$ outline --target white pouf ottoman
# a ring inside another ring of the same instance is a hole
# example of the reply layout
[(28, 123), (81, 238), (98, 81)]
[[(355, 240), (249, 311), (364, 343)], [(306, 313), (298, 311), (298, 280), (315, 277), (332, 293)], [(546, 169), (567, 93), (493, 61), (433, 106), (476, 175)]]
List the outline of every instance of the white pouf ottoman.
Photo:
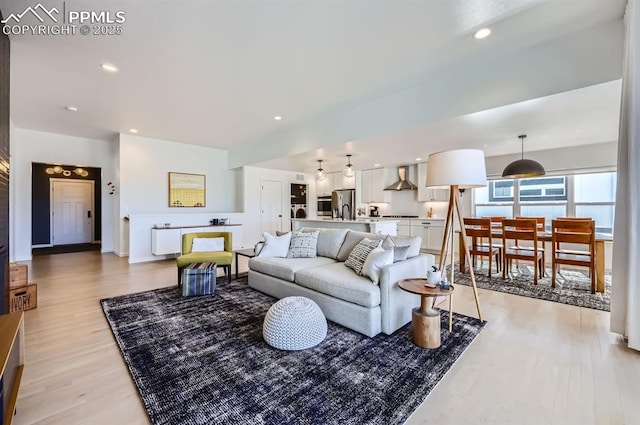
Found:
[(268, 345), (283, 350), (301, 350), (311, 348), (324, 340), (327, 333), (327, 321), (319, 306), (313, 301), (304, 297), (293, 296), (281, 299), (270, 307), (265, 317), (263, 325), (263, 336)]

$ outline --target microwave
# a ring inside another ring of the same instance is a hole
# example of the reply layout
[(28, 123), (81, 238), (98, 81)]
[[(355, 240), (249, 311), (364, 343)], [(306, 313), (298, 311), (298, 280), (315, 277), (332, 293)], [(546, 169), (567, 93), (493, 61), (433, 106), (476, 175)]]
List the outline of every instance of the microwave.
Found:
[(317, 216), (332, 216), (332, 205), (331, 196), (317, 196)]

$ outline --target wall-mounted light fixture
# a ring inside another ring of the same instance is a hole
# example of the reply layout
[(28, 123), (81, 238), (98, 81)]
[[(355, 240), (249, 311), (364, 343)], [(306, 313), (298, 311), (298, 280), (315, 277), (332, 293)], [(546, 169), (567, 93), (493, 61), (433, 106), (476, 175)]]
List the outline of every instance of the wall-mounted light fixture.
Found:
[(78, 167), (72, 170), (65, 169), (60, 166), (56, 166), (52, 167), (45, 168), (45, 173), (50, 175), (61, 174), (66, 177), (72, 176), (72, 173), (78, 176), (83, 177), (87, 177), (89, 173), (85, 169)]

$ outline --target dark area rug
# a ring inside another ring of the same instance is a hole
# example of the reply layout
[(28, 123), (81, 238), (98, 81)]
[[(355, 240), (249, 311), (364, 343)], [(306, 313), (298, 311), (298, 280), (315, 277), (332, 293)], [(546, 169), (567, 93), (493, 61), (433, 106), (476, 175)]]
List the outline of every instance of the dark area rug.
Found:
[[(587, 269), (582, 270), (562, 269), (556, 279), (556, 288), (551, 288), (551, 268), (546, 268), (546, 276), (538, 279), (538, 285), (533, 285), (533, 267), (529, 264), (521, 263), (518, 268), (514, 267), (510, 278), (502, 280), (502, 272), (495, 274), (495, 265), (490, 279), (487, 275), (487, 266), (488, 262), (484, 262), (482, 270), (474, 269), (477, 284), (479, 288), (550, 301), (599, 310), (610, 311), (611, 276), (608, 272), (605, 276), (605, 292), (591, 294), (591, 279), (587, 274)], [(468, 267), (465, 274), (460, 273), (459, 262), (454, 264), (455, 270), (455, 283), (471, 286), (471, 282)]]
[(442, 346), (438, 349), (422, 349), (412, 344), (410, 323), (390, 336), (381, 334), (372, 339), (330, 322), (327, 337), (320, 345), (304, 351), (282, 351), (269, 347), (262, 339), (262, 323), (267, 310), (277, 300), (247, 287), (245, 276), (230, 283), (220, 283), (214, 296), (182, 298), (175, 287), (101, 300), (104, 312), (152, 422), (158, 424), (401, 424), (416, 409), (479, 333), (485, 324), (473, 318), (454, 313), (453, 333), (447, 331), (447, 314), (442, 314)]

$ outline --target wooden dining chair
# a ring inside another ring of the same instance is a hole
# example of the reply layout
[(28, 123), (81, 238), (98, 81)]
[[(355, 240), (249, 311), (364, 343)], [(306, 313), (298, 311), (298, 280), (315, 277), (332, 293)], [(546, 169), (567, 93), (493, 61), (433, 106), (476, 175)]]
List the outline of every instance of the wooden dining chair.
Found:
[[(546, 228), (546, 217), (534, 217), (516, 216), (515, 219), (532, 219), (536, 220), (537, 228), (537, 232), (545, 232)], [(542, 264), (543, 266), (541, 270), (541, 276), (545, 276), (545, 266), (546, 262), (544, 249), (545, 247), (544, 241), (540, 241), (540, 246), (542, 250)], [(517, 240), (515, 242), (518, 249), (532, 249), (534, 248), (524, 245), (519, 245)]]
[(481, 218), (489, 218), (491, 222), (491, 226), (494, 227), (501, 227), (501, 222), (507, 218), (506, 216), (484, 216)]
[[(504, 249), (503, 258), (503, 279), (506, 279), (506, 271), (511, 271), (512, 260), (532, 261), (534, 265), (534, 284), (537, 285), (538, 276), (540, 275), (539, 271), (545, 266), (542, 262), (544, 249), (539, 247), (538, 240), (538, 225), (536, 219), (507, 219), (502, 222), (502, 236)], [(508, 240), (519, 241), (525, 241), (529, 240), (533, 242), (533, 247), (520, 248), (517, 244), (509, 247), (507, 243)]]
[[(480, 218), (486, 218), (490, 219), (491, 223), (491, 227), (494, 229), (501, 230), (502, 225), (502, 221), (506, 219), (506, 216), (484, 216)], [(495, 237), (493, 240), (493, 244), (492, 246), (496, 248), (500, 248), (500, 265), (502, 265), (502, 253), (503, 249), (502, 240), (500, 237)]]
[[(467, 236), (472, 238), (472, 243), (469, 252), (473, 259), (471, 267), (475, 267), (475, 256), (484, 257), (488, 257), (489, 261), (488, 277), (491, 277), (492, 267), (492, 261), (495, 256), (496, 262), (496, 272), (500, 272), (500, 264), (502, 256), (502, 248), (494, 246), (492, 236), (490, 219), (486, 218), (463, 218), (465, 229)], [(483, 243), (483, 239), (487, 239), (488, 243)]]
[[(589, 222), (593, 220), (592, 218), (586, 217), (557, 217), (556, 220), (565, 221), (584, 221)], [(555, 250), (556, 249), (560, 249), (560, 248), (557, 244), (553, 244)]]
[[(596, 271), (595, 267), (596, 263), (595, 245), (595, 221), (590, 219), (588, 220), (570, 220), (558, 219), (552, 221), (552, 245), (554, 249), (552, 260), (552, 287), (555, 287), (556, 279), (556, 275), (561, 264), (585, 267), (589, 268), (591, 280), (591, 293), (595, 294), (596, 284)], [(575, 249), (572, 247), (568, 249), (562, 249), (562, 244), (569, 244), (587, 246), (586, 250)]]

